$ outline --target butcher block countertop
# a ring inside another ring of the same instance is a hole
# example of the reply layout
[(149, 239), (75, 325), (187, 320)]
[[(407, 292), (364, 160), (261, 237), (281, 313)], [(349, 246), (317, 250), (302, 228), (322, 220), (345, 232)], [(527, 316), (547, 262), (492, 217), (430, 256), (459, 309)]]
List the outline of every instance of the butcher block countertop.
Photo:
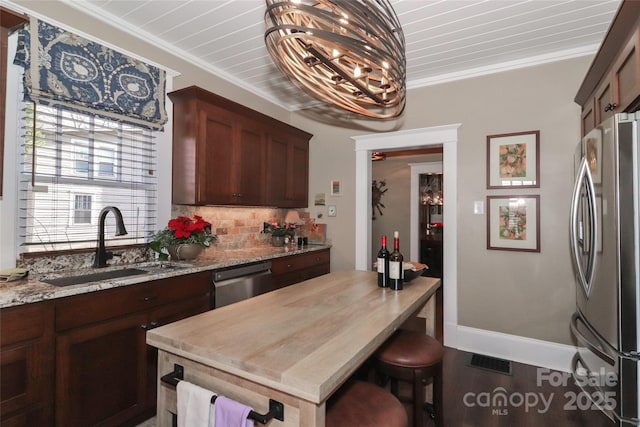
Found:
[(400, 291), (378, 288), (376, 272), (354, 271), (338, 271), (247, 300), (154, 329), (147, 332), (147, 343), (166, 352), (310, 402), (316, 405), (323, 403), (403, 322), (423, 306), (440, 285), (438, 278), (419, 277), (408, 283)]

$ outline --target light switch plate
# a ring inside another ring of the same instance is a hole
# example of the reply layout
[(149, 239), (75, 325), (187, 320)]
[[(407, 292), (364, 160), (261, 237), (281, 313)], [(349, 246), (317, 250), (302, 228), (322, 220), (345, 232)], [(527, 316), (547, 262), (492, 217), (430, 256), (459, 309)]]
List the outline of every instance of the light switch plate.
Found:
[(328, 208), (328, 216), (331, 217), (336, 217), (337, 215), (337, 210), (335, 205), (329, 205)]
[(482, 201), (474, 201), (474, 214), (484, 214), (484, 202)]

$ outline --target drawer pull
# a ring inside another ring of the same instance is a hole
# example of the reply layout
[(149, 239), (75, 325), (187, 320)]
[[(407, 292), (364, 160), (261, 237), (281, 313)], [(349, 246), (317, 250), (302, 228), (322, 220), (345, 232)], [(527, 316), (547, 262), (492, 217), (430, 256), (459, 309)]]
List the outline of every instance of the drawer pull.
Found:
[(613, 111), (617, 106), (617, 104), (615, 103), (609, 103), (604, 107), (604, 111), (606, 112)]
[(143, 298), (144, 303), (145, 302), (148, 302), (156, 300), (158, 297), (154, 295), (155, 296), (147, 296)]

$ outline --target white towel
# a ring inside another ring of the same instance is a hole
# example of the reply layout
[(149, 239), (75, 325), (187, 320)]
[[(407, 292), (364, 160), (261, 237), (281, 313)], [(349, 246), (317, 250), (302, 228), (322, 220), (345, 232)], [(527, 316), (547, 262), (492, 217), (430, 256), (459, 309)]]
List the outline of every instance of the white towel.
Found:
[(177, 427), (215, 427), (215, 416), (214, 405), (211, 404), (211, 400), (216, 394), (211, 391), (186, 381), (179, 381), (176, 388), (177, 396)]

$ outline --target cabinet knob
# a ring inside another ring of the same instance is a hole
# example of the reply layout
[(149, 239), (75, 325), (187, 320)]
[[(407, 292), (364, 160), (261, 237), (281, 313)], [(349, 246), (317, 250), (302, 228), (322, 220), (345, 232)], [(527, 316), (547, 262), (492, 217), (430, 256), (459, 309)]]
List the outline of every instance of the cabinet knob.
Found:
[(604, 111), (606, 112), (613, 111), (618, 105), (615, 103), (609, 103), (604, 107)]

